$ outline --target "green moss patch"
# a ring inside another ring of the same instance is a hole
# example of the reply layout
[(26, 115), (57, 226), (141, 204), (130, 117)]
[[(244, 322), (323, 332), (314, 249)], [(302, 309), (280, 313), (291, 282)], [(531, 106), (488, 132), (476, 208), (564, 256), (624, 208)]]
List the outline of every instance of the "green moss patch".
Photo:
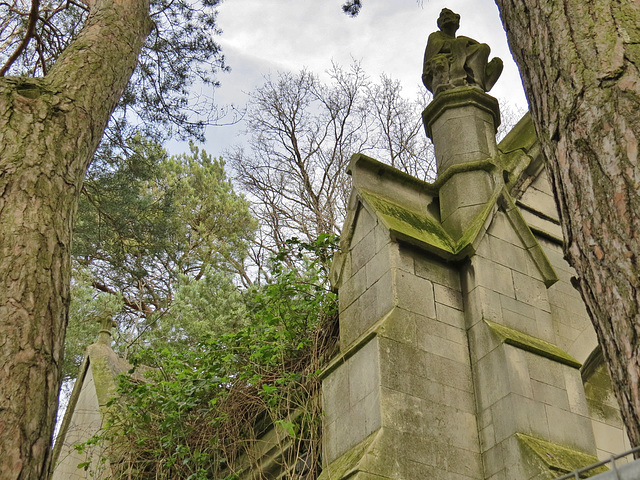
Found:
[(527, 112), (509, 132), (499, 144), (498, 148), (501, 152), (506, 153), (512, 152), (516, 150), (521, 150), (528, 151), (538, 141), (533, 123), (529, 112)]
[(490, 214), (497, 199), (499, 192), (489, 201), (483, 210), (467, 229), (457, 242), (452, 239), (442, 226), (438, 220), (429, 216), (407, 208), (363, 189), (359, 189), (362, 197), (376, 212), (392, 233), (407, 241), (415, 241), (430, 250), (434, 251), (444, 257), (457, 259), (467, 254), (467, 248), (476, 240), (481, 229)]
[(458, 164), (451, 165), (442, 173), (438, 177), (432, 184), (430, 184), (433, 191), (438, 192), (443, 185), (452, 177), (457, 174), (474, 171), (480, 171), (493, 172), (496, 168), (496, 163), (494, 157), (486, 159)]
[[(565, 446), (520, 433), (517, 433), (516, 436), (521, 444), (527, 447), (545, 464), (548, 469), (561, 474), (566, 474), (593, 464), (598, 463), (598, 458), (594, 456)], [(580, 475), (580, 478), (587, 478), (608, 471), (604, 465), (584, 473)]]
[(391, 231), (406, 239), (414, 239), (427, 246), (431, 246), (437, 249), (451, 254), (455, 253), (455, 243), (442, 227), (438, 221), (418, 212), (408, 209), (405, 207), (380, 197), (369, 191), (361, 190), (361, 194), (363, 198), (381, 217), (384, 222)]
[(490, 327), (490, 329), (500, 337), (504, 343), (517, 347), (530, 352), (553, 360), (575, 368), (581, 368), (581, 363), (558, 347), (548, 342), (530, 335), (493, 322), (485, 319), (485, 323)]
[(344, 480), (356, 474), (360, 469), (360, 465), (374, 440), (378, 436), (376, 431), (360, 443), (350, 449), (335, 460), (324, 470), (318, 478), (318, 480), (330, 480), (337, 479)]

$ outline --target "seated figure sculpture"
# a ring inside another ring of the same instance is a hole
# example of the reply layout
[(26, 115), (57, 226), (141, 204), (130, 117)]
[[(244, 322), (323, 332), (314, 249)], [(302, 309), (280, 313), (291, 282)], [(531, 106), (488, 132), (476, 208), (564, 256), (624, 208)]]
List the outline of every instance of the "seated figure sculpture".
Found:
[(501, 74), (503, 67), (503, 61), (497, 57), (488, 62), (490, 48), (487, 44), (481, 43), (468, 37), (455, 35), (459, 27), (460, 15), (446, 8), (441, 11), (437, 23), (439, 30), (429, 35), (424, 57), (422, 80), (427, 89), (435, 95), (442, 91), (462, 86), (476, 86), (486, 92), (491, 89)]

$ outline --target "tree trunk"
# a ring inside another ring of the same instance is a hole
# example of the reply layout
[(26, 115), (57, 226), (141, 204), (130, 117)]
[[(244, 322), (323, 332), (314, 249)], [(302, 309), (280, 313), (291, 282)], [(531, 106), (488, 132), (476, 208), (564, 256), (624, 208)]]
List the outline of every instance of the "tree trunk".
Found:
[(497, 0), (511, 49), (520, 70), (536, 129), (549, 166), (565, 237), (565, 256), (577, 273), (576, 285), (581, 292), (597, 333), (632, 445), (640, 445), (640, 176), (638, 161), (638, 140), (640, 136), (640, 27), (640, 3), (636, 0)]
[(70, 244), (74, 215), (85, 171), (98, 145), (110, 115), (135, 67), (138, 54), (150, 29), (147, 3), (143, 0), (100, 0), (93, 5), (85, 27), (44, 78), (0, 78), (0, 480), (47, 478), (50, 461), (50, 445), (57, 407), (61, 365), (69, 300), (70, 266)]

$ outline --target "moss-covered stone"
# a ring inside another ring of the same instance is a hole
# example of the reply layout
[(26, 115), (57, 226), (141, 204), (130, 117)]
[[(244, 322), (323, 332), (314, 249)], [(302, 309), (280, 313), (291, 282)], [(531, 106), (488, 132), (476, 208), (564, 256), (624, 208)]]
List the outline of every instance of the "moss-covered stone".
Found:
[[(563, 445), (544, 440), (521, 433), (516, 433), (518, 441), (532, 451), (539, 460), (551, 471), (556, 472), (560, 475), (572, 472), (598, 462), (598, 458), (592, 455), (571, 448)], [(602, 466), (580, 475), (580, 478), (587, 478), (609, 470), (604, 466)]]
[(480, 234), (485, 224), (494, 211), (494, 208), (500, 196), (501, 192), (497, 189), (493, 194), (480, 213), (476, 217), (467, 227), (458, 241), (456, 248), (457, 253), (464, 255), (475, 253), (476, 247), (482, 236)]
[(339, 457), (324, 469), (318, 480), (340, 480), (348, 478), (354, 475), (359, 470), (359, 466), (376, 437), (378, 433), (373, 433), (360, 443), (350, 449)]
[(614, 395), (610, 377), (602, 354), (602, 350), (599, 348), (586, 360), (582, 370), (582, 376), (588, 408), (592, 417), (602, 420), (609, 425), (613, 425), (619, 428), (623, 428), (623, 424), (621, 418), (617, 402)]
[(538, 141), (534, 126), (529, 112), (527, 112), (513, 128), (509, 132), (499, 144), (497, 149), (506, 154), (518, 150), (528, 151)]
[(116, 396), (117, 384), (117, 376), (126, 372), (132, 367), (129, 363), (117, 356), (109, 346), (100, 343), (96, 343), (88, 346), (87, 353), (94, 378), (97, 398), (101, 407), (107, 404), (110, 400)]
[(360, 193), (363, 199), (375, 210), (389, 230), (395, 235), (402, 239), (411, 243), (415, 243), (448, 259), (459, 259), (473, 252), (468, 249), (477, 238), (482, 228), (492, 211), (500, 192), (496, 192), (480, 213), (468, 227), (458, 241), (453, 240), (442, 226), (439, 221), (421, 213), (412, 210), (383, 198), (371, 192), (361, 189)]
[(396, 203), (392, 202), (366, 190), (361, 190), (360, 192), (364, 200), (379, 214), (383, 221), (390, 230), (396, 234), (398, 234), (406, 240), (415, 239), (427, 247), (431, 246), (443, 252), (453, 254), (455, 251), (455, 243), (442, 227), (438, 221), (418, 212), (413, 211)]
[(483, 171), (492, 172), (496, 167), (495, 159), (490, 158), (481, 160), (452, 165), (443, 172), (438, 177), (431, 185), (432, 190), (438, 192), (442, 186), (453, 176), (459, 173), (482, 170)]
[(558, 347), (548, 342), (530, 335), (496, 323), (485, 319), (485, 322), (491, 329), (495, 333), (501, 338), (504, 343), (517, 347), (530, 352), (553, 360), (575, 368), (581, 368), (581, 363)]

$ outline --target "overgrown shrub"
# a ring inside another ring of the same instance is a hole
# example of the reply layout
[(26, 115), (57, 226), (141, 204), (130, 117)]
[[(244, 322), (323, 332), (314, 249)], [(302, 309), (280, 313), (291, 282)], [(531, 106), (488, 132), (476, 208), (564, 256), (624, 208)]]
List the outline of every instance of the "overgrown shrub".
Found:
[(152, 367), (145, 375), (146, 381), (135, 380), (130, 375), (120, 379), (118, 399), (110, 403), (107, 424), (103, 431), (88, 443), (100, 443), (105, 453), (100, 465), (91, 465), (95, 471), (110, 468), (109, 478), (162, 479), (185, 479), (190, 480), (234, 478), (244, 469), (253, 468), (250, 451), (258, 440), (270, 427), (287, 452), (281, 459), (283, 468), (290, 471), (290, 478), (315, 478), (319, 472), (320, 434), (321, 423), (318, 396), (320, 367), (334, 351), (337, 335), (337, 297), (328, 287), (326, 264), (336, 246), (335, 237), (323, 236), (311, 245), (294, 240), (273, 261), (271, 283), (248, 290), (243, 297), (249, 313), (249, 326), (200, 343), (196, 349), (182, 350), (169, 347), (160, 351), (146, 350), (138, 355), (135, 363)]

